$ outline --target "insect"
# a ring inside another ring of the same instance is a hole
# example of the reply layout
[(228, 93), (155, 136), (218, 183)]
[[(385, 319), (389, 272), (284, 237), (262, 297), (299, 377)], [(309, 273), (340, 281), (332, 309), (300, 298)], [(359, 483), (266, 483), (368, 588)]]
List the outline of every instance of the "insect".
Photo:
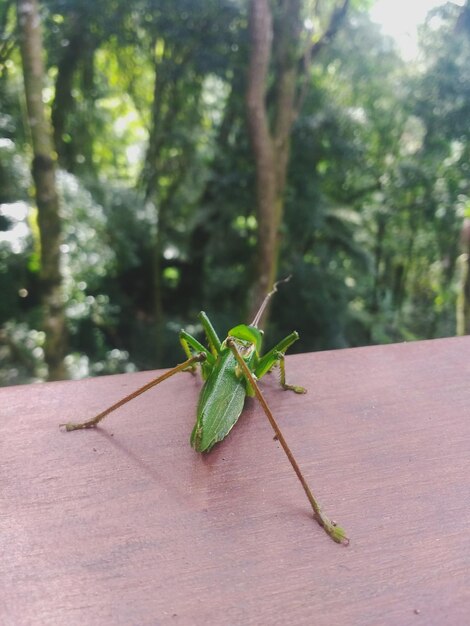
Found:
[(199, 363), (204, 384), (199, 397), (196, 421), (190, 437), (191, 446), (198, 452), (209, 452), (213, 446), (226, 437), (241, 415), (246, 396), (256, 396), (268, 419), (301, 484), (312, 507), (314, 518), (335, 542), (348, 545), (349, 541), (343, 529), (325, 515), (308, 485), (259, 387), (257, 381), (276, 366), (280, 368), (280, 383), (283, 388), (298, 393), (306, 393), (305, 388), (285, 383), (285, 351), (300, 337), (296, 331), (292, 332), (265, 354), (261, 355), (263, 332), (258, 326), (267, 305), (280, 283), (288, 281), (289, 277), (274, 284), (273, 289), (266, 296), (252, 323), (248, 325), (240, 324), (230, 330), (226, 339), (221, 341), (207, 315), (201, 311), (199, 318), (207, 338), (208, 348), (204, 347), (199, 341), (184, 330), (180, 331), (180, 342), (187, 357), (185, 361), (120, 400), (91, 419), (84, 422), (61, 424), (68, 431), (92, 428), (113, 411), (177, 373), (183, 371), (195, 372)]

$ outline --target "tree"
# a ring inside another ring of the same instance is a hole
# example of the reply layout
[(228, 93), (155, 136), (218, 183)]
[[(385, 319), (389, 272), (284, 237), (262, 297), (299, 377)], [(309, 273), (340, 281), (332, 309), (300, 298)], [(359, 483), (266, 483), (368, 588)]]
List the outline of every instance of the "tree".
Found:
[(470, 334), (470, 219), (466, 218), (462, 226), (461, 241), (462, 253), (459, 259), (461, 267), (461, 276), (459, 288), (459, 293), (457, 301), (457, 335), (465, 335)]
[[(302, 337), (297, 347), (303, 351), (453, 334), (458, 287), (461, 305), (468, 303), (468, 251), (465, 238), (459, 264), (459, 234), (470, 207), (469, 73), (468, 11), (448, 2), (424, 28), (427, 46), (421, 64), (405, 63), (363, 10), (369, 0), (182, 0), (102, 0), (42, 0), (45, 97), (50, 101), (59, 167), (56, 174), (61, 204), (61, 262), (68, 334), (67, 368), (73, 377), (170, 365), (179, 358), (178, 330), (193, 323), (202, 307), (221, 331), (247, 316), (248, 303), (255, 309), (275, 278), (293, 274), (273, 301), (268, 332), (274, 342), (296, 327)], [(19, 103), (23, 90), (12, 0), (0, 0), (0, 293), (0, 382), (22, 382), (45, 377), (39, 296), (46, 286), (39, 252), (58, 250), (59, 233), (27, 217), (31, 133)], [(46, 160), (35, 160), (35, 166), (55, 161), (49, 141)], [(348, 19), (333, 38), (347, 11)], [(468, 309), (459, 308), (460, 322)]]
[[(216, 77), (226, 71), (228, 51), (234, 38), (233, 27), (238, 14), (232, 2), (183, 0), (155, 3), (150, 0), (151, 18), (145, 25), (153, 73), (153, 95), (148, 123), (148, 142), (141, 177), (146, 206), (152, 209), (154, 216), (152, 250), (152, 293), (156, 360), (160, 364), (163, 351), (165, 323), (165, 299), (164, 252), (171, 241), (173, 249), (182, 249), (171, 236), (174, 225), (188, 214), (188, 186), (194, 192), (198, 187), (196, 179), (203, 169), (204, 161), (198, 154), (201, 144), (207, 143), (211, 128), (205, 115), (204, 96), (208, 94), (210, 81), (217, 83)], [(195, 278), (201, 284), (204, 278), (200, 275)], [(204, 31), (204, 39), (199, 35)]]
[[(248, 72), (247, 98), (248, 121), (256, 166), (256, 185), (258, 232), (258, 246), (255, 270), (256, 279), (251, 301), (251, 314), (255, 313), (267, 292), (271, 289), (276, 276), (283, 217), (284, 195), (290, 152), (291, 134), (294, 123), (299, 114), (305, 93), (301, 83), (306, 81), (312, 60), (337, 31), (348, 10), (349, 0), (345, 0), (332, 11), (328, 26), (320, 37), (316, 37), (313, 43), (307, 39), (303, 19), (303, 5), (301, 0), (279, 0), (275, 3), (274, 16), (269, 0), (251, 0), (249, 17), (251, 50)], [(275, 61), (272, 80), (274, 93), (268, 93), (270, 62)]]
[(433, 227), (434, 240), (440, 256), (441, 273), (440, 282), (441, 300), (445, 297), (447, 307), (457, 311), (453, 321), (457, 328), (457, 334), (470, 333), (469, 319), (470, 301), (468, 251), (469, 247), (468, 223), (470, 200), (470, 177), (468, 173), (468, 163), (470, 156), (470, 135), (468, 125), (468, 117), (470, 113), (470, 82), (468, 74), (468, 65), (470, 61), (470, 1), (461, 7), (449, 2), (431, 12), (426, 23), (421, 30), (421, 44), (426, 60), (423, 75), (416, 82), (416, 97), (415, 110), (425, 126), (425, 134), (420, 157), (425, 167), (430, 189), (430, 198), (425, 200), (434, 213), (427, 216)]
[(43, 326), (46, 335), (45, 350), (45, 359), (48, 366), (48, 375), (51, 380), (63, 379), (67, 377), (64, 361), (67, 346), (60, 260), (61, 225), (59, 211), (59, 201), (56, 188), (54, 154), (51, 128), (45, 113), (42, 92), (44, 81), (43, 51), (42, 36), (37, 0), (18, 0), (17, 5), (19, 33), (28, 119), (33, 151), (32, 173), (35, 187), (41, 248), (41, 268), (40, 273), (43, 310)]

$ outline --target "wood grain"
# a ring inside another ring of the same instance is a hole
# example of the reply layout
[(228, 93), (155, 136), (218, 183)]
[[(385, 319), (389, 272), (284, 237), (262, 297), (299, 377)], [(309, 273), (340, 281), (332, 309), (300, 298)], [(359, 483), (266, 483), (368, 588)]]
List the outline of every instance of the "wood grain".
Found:
[(64, 433), (57, 428), (60, 422), (86, 419), (152, 378), (152, 372), (0, 389), (0, 624), (5, 625), (157, 625), (161, 624), (332, 625), (466, 625), (470, 623), (470, 418), (470, 337), (450, 339), (292, 356), (286, 360), (289, 381), (308, 387), (308, 395), (299, 396), (279, 390), (275, 376), (266, 377), (262, 387), (305, 474), (325, 510), (347, 529), (352, 542), (347, 548), (334, 544), (312, 520), (306, 499), (260, 408), (252, 399), (231, 435), (208, 455), (196, 454), (188, 445), (200, 383), (184, 373), (140, 397), (105, 420), (98, 430)]

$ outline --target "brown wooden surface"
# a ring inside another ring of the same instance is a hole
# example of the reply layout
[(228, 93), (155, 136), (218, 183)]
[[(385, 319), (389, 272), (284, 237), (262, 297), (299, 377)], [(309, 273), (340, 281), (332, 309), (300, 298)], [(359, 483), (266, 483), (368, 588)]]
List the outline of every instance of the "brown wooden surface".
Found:
[(199, 387), (198, 380), (182, 373), (109, 416), (99, 430), (65, 433), (58, 430), (58, 422), (87, 418), (153, 377), (151, 372), (67, 382), (0, 389), (0, 451), (1, 455), (0, 528), (0, 624), (4, 625), (155, 625), (159, 624), (338, 625), (468, 625), (470, 621), (470, 337), (462, 338), (294, 356), (287, 359), (288, 380), (309, 387), (304, 397), (279, 390), (274, 375), (263, 380), (267, 397), (307, 477), (326, 511), (346, 528), (352, 540), (348, 548), (334, 544), (311, 519), (309, 505), (260, 408), (251, 400), (229, 438), (204, 457), (188, 447)]

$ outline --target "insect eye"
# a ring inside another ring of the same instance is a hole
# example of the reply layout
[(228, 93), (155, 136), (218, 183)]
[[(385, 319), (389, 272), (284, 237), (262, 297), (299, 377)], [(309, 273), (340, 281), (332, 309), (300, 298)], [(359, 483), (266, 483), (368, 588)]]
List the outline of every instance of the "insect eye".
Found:
[(240, 346), (239, 350), (241, 355), (245, 360), (249, 358), (253, 352), (254, 346), (253, 344), (247, 344)]

